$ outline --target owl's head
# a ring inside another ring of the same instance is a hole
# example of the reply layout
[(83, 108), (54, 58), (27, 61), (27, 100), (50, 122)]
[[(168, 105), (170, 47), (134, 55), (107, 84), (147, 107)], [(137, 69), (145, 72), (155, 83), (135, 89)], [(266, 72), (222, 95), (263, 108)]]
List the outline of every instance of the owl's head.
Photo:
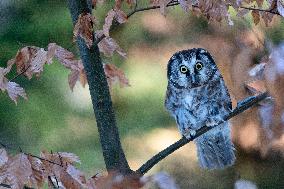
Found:
[(178, 88), (193, 88), (205, 85), (209, 82), (221, 77), (217, 67), (211, 55), (205, 49), (197, 48), (192, 49), (180, 51), (174, 54), (170, 59), (168, 63), (168, 72), (167, 72), (169, 83)]

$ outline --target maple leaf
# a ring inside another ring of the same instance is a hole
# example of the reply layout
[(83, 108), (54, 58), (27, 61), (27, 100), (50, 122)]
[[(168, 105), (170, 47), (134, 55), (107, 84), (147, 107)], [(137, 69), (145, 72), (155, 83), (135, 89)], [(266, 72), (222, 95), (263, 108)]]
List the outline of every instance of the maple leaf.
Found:
[(27, 100), (27, 96), (24, 89), (23, 88), (19, 86), (20, 85), (14, 82), (10, 82), (10, 80), (7, 84), (6, 89), (10, 98), (17, 104), (17, 100), (19, 96), (21, 96), (25, 99)]
[(88, 48), (89, 48), (92, 46), (93, 42), (93, 25), (95, 22), (95, 20), (93, 16), (89, 13), (81, 13), (79, 16), (77, 21), (74, 27), (73, 33), (74, 35), (74, 39), (81, 37), (85, 41)]
[(120, 86), (121, 87), (130, 86), (129, 83), (129, 82), (125, 75), (123, 71), (115, 66), (116, 65), (110, 64), (104, 64), (104, 69), (107, 79), (109, 86), (112, 86), (115, 82), (119, 82)]

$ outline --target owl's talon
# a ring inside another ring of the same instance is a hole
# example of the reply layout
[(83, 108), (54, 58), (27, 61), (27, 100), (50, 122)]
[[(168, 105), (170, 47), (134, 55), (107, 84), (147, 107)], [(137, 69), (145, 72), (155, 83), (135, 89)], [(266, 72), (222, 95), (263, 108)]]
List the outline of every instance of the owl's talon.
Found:
[(209, 127), (217, 126), (219, 123), (225, 121), (221, 118), (208, 118), (205, 123), (206, 126)]
[(195, 130), (191, 130), (189, 131), (190, 135), (190, 136), (194, 137), (196, 135), (196, 131)]

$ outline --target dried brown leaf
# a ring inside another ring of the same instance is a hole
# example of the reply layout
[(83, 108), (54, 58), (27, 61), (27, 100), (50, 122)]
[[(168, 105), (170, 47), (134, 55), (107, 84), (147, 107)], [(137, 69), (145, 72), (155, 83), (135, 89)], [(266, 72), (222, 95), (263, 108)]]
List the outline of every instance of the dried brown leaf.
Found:
[(237, 15), (238, 17), (242, 17), (249, 13), (249, 10), (247, 9), (242, 9), (238, 11)]
[(17, 104), (17, 100), (19, 96), (21, 96), (25, 99), (27, 100), (27, 96), (24, 89), (23, 88), (19, 86), (20, 85), (14, 82), (10, 82), (10, 80), (7, 84), (6, 89), (10, 98)]
[(262, 7), (263, 1), (265, 0), (256, 0), (256, 4), (257, 2), (258, 7)]
[(73, 91), (74, 87), (76, 83), (79, 79), (80, 71), (76, 70), (71, 70), (71, 71), (68, 76), (68, 81), (70, 89)]
[(93, 8), (96, 8), (97, 0), (92, 0), (92, 4)]
[(55, 53), (58, 47), (56, 44), (57, 43), (50, 43), (48, 44), (47, 59), (47, 64), (52, 64), (52, 61), (55, 55)]
[(30, 46), (27, 47), (25, 47), (18, 51), (15, 58), (15, 62), (17, 69), (17, 73), (19, 74), (24, 73), (24, 75), (31, 79), (32, 75), (31, 71), (28, 70), (30, 69), (32, 60), (35, 58), (39, 49), (38, 47)]
[(253, 20), (256, 26), (260, 21), (260, 16), (259, 11), (255, 10), (254, 9), (251, 13), (251, 14), (253, 18)]
[[(114, 39), (109, 37), (104, 37), (98, 44), (98, 45), (100, 52), (104, 53), (104, 55), (109, 57), (113, 55), (114, 51), (115, 51), (120, 55), (125, 58), (126, 58), (126, 52), (122, 49), (121, 49)], [(100, 30), (99, 30), (95, 32), (98, 39), (102, 34), (102, 31)]]
[(71, 164), (76, 163), (80, 163), (80, 158), (76, 155), (74, 153), (64, 152), (57, 152), (58, 157), (65, 163)]
[(164, 172), (160, 172), (148, 177), (142, 177), (141, 181), (145, 183), (150, 182), (152, 182), (156, 184), (157, 184), (160, 189), (179, 189), (179, 188), (176, 184), (174, 180), (171, 176)]
[(159, 6), (160, 8), (160, 12), (162, 15), (166, 15), (166, 9), (167, 5), (173, 0), (152, 0), (150, 1), (153, 6)]
[(5, 91), (7, 87), (8, 80), (5, 76), (8, 72), (9, 74), (10, 69), (0, 67), (0, 89), (3, 91)]
[(72, 165), (68, 165), (67, 169), (66, 170), (67, 173), (82, 186), (85, 186), (87, 183), (84, 173), (79, 170)]
[(79, 16), (77, 21), (74, 27), (73, 33), (74, 35), (74, 39), (81, 37), (86, 43), (89, 49), (92, 46), (93, 42), (93, 25), (95, 22), (95, 20), (93, 16), (89, 13), (81, 13)]
[(259, 94), (267, 91), (265, 84), (266, 83), (262, 80), (253, 80), (255, 81), (251, 81), (245, 84), (246, 88), (254, 95), (258, 95)]
[(282, 0), (277, 0), (277, 9), (279, 13), (283, 18), (284, 16), (284, 1)]
[(38, 77), (39, 75), (43, 70), (43, 66), (44, 66), (46, 62), (47, 64), (47, 58), (48, 52), (46, 51), (42, 48), (40, 50), (39, 48), (35, 56), (32, 60), (30, 64), (30, 68), (26, 71), (26, 75), (29, 75), (27, 76), (32, 77), (33, 74), (36, 74)]
[(53, 48), (57, 49), (55, 50), (55, 54), (54, 57), (65, 67), (69, 69), (70, 69), (79, 63), (78, 62), (78, 61), (73, 53), (67, 50), (60, 46), (57, 45)]
[(126, 22), (127, 21), (127, 17), (126, 12), (125, 14), (122, 10), (118, 9), (114, 9), (115, 13), (115, 18), (117, 22), (121, 24)]
[(111, 9), (108, 13), (105, 19), (105, 22), (103, 26), (103, 32), (106, 37), (109, 37), (109, 32), (111, 27), (116, 14), (114, 10), (115, 9)]
[(0, 183), (3, 183), (8, 185), (13, 189), (22, 189), (25, 185), (30, 186), (32, 185), (31, 180), (32, 170), (31, 165), (26, 155), (24, 154), (19, 154), (14, 157), (10, 158), (5, 166), (0, 169)]
[(0, 170), (1, 168), (1, 167), (7, 163), (9, 158), (7, 153), (5, 149), (3, 148), (1, 149), (0, 150)]
[(109, 86), (112, 86), (115, 82), (119, 82), (120, 86), (121, 87), (130, 86), (129, 81), (126, 77), (123, 71), (115, 66), (116, 65), (110, 64), (104, 64), (104, 70), (107, 77), (107, 79)]
[(47, 174), (45, 172), (46, 169), (45, 169), (44, 165), (40, 159), (30, 156), (28, 156), (28, 161), (29, 159), (32, 169), (32, 175), (31, 180), (34, 186), (37, 186), (37, 188), (42, 188), (47, 178)]
[(186, 12), (190, 11), (189, 10), (192, 6), (192, 1), (190, 0), (180, 0), (178, 1), (182, 9)]

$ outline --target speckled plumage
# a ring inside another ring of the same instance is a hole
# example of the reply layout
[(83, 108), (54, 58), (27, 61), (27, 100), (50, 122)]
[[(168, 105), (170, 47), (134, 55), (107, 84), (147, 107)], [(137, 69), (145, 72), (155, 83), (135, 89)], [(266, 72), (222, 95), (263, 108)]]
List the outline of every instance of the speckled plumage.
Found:
[[(205, 125), (209, 127), (212, 126), (221, 121), (223, 116), (229, 113), (232, 109), (231, 100), (223, 79), (211, 55), (204, 49), (199, 48), (197, 49), (184, 50), (174, 54), (169, 61), (168, 66), (168, 82), (165, 105), (168, 110), (175, 119), (177, 123), (180, 133), (185, 137), (189, 138), (195, 134), (197, 129), (198, 129)], [(213, 169), (223, 168), (233, 164), (235, 160), (234, 149), (233, 145), (231, 141), (230, 130), (228, 121), (214, 128), (196, 139), (195, 138), (200, 166), (204, 168)], [(202, 64), (202, 68), (199, 70), (196, 64)], [(182, 74), (183, 69), (188, 70)]]

